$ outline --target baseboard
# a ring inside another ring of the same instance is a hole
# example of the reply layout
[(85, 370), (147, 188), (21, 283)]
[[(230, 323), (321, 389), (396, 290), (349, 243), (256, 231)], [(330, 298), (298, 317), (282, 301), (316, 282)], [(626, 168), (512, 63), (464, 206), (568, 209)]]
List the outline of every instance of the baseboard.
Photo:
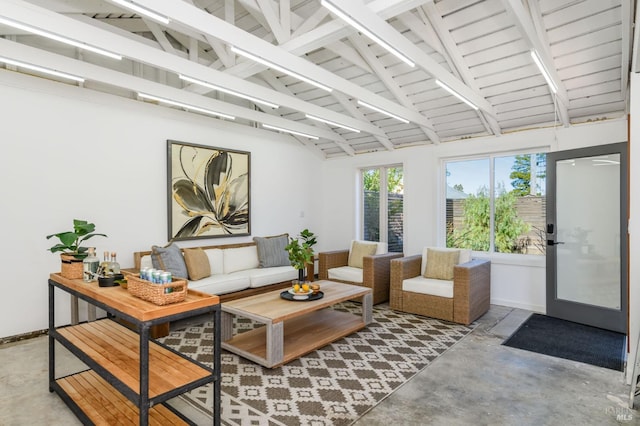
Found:
[(529, 304), (522, 303), (510, 300), (502, 299), (496, 299), (492, 298), (490, 302), (492, 304), (509, 307), (532, 311), (537, 313), (546, 314), (546, 306)]
[(38, 330), (22, 334), (11, 336), (0, 338), (0, 345), (8, 344), (37, 337), (48, 334), (48, 329), (44, 329), (42, 330)]

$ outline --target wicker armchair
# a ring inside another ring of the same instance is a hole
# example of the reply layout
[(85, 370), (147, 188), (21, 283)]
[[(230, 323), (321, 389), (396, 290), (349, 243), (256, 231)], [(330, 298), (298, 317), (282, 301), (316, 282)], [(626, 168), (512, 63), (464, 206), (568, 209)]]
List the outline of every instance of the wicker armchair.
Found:
[(416, 277), (420, 277), (423, 271), (422, 266), (422, 254), (391, 260), (390, 307), (395, 310), (431, 317), (468, 325), (488, 311), (490, 303), (490, 260), (473, 259), (465, 263), (454, 266), (453, 297), (444, 297), (436, 295), (404, 290), (402, 281)]
[(349, 249), (319, 253), (319, 271), (318, 275), (319, 279), (329, 280), (367, 287), (372, 289), (373, 304), (377, 304), (389, 300), (390, 272), (390, 260), (403, 257), (403, 253), (391, 253), (377, 254), (363, 257), (362, 281), (350, 281), (333, 277), (329, 270), (336, 268), (347, 267), (350, 253)]

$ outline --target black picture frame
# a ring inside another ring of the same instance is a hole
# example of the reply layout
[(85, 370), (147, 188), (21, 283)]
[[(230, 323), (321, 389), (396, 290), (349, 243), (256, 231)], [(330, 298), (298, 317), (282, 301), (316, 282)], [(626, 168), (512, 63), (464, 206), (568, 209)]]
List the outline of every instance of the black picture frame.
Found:
[(251, 157), (250, 152), (183, 142), (167, 139), (167, 186), (168, 240), (172, 241), (243, 236), (251, 235), (250, 218), (250, 181)]

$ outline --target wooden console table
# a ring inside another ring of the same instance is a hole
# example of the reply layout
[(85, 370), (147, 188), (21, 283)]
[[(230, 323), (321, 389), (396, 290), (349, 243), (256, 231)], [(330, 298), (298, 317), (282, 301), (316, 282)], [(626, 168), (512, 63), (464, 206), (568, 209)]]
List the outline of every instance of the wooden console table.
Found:
[[(163, 306), (158, 306), (133, 296), (120, 287), (99, 287), (97, 283), (88, 283), (64, 278), (58, 274), (50, 274), (49, 282), (49, 390), (57, 393), (84, 424), (140, 424), (193, 424), (165, 401), (208, 383), (213, 383), (213, 425), (220, 425), (220, 363), (221, 343), (220, 322), (221, 316), (218, 296), (189, 290), (185, 301)], [(150, 328), (155, 325), (192, 316), (211, 314), (214, 326), (212, 359), (213, 369), (150, 339)], [(56, 288), (107, 311), (109, 318), (96, 321), (55, 328), (55, 298)], [(62, 377), (55, 377), (55, 341), (62, 345), (88, 366), (87, 370)], [(113, 317), (123, 319), (134, 326), (135, 332), (119, 324)]]

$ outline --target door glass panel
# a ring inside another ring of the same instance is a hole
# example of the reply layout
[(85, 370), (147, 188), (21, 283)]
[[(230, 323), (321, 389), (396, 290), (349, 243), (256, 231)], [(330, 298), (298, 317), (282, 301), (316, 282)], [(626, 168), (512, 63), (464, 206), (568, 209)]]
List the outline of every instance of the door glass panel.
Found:
[(620, 310), (620, 236), (620, 188), (620, 154), (612, 154), (602, 156), (579, 158), (556, 162), (556, 205), (557, 241), (563, 243), (556, 246), (557, 256), (557, 290), (556, 295), (558, 299)]

